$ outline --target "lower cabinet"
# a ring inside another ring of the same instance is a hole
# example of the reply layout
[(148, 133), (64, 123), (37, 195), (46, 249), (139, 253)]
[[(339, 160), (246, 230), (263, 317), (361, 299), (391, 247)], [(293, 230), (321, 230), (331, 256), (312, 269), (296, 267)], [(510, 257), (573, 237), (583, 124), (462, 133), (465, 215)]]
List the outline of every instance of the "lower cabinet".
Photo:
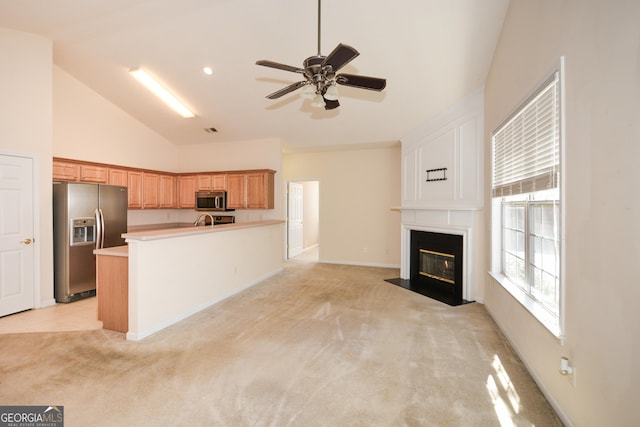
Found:
[(96, 291), (98, 306), (98, 320), (102, 321), (104, 329), (112, 330), (125, 333), (128, 332), (128, 257), (122, 256), (101, 255), (96, 254)]

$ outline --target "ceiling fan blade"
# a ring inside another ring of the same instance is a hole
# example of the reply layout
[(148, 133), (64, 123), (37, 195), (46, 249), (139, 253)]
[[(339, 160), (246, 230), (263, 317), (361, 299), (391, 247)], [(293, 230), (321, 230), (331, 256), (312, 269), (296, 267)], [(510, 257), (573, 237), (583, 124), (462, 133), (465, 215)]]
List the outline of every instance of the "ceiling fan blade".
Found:
[(336, 77), (336, 83), (343, 85), (348, 86), (371, 90), (382, 91), (386, 86), (386, 79), (365, 76), (346, 74), (341, 74)]
[(276, 99), (282, 96), (294, 91), (299, 88), (305, 85), (306, 85), (306, 81), (301, 81), (292, 84), (286, 87), (266, 96), (266, 98), (271, 99)]
[(340, 69), (359, 55), (359, 52), (352, 47), (344, 44), (340, 43), (325, 59), (322, 65), (331, 65), (334, 73)]
[(339, 107), (340, 104), (338, 100), (327, 100), (329, 99), (322, 97), (324, 98), (325, 106), (325, 110), (331, 110), (336, 108)]
[(267, 60), (258, 60), (255, 65), (259, 65), (282, 70), (289, 71), (297, 73), (304, 74), (304, 70), (300, 68), (292, 66), (271, 61)]

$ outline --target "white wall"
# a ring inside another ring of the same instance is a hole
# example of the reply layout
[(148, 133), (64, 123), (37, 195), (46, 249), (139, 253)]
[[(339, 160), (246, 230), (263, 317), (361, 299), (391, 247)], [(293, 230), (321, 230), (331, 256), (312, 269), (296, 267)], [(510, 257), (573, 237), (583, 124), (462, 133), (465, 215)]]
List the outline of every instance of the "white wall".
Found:
[(165, 171), (175, 171), (178, 166), (177, 159), (179, 155), (178, 147), (154, 132), (58, 67), (53, 66), (53, 156), (59, 157)]
[(390, 210), (400, 205), (400, 145), (392, 147), (374, 148), (355, 150), (291, 153), (285, 154), (283, 160), (283, 169), (284, 181), (302, 181), (315, 180), (319, 181), (320, 224), (319, 228), (320, 260), (324, 262), (396, 267), (400, 266), (400, 212)]
[(36, 306), (53, 304), (53, 289), (52, 214), (51, 160), (52, 154), (51, 142), (52, 122), (52, 45), (51, 41), (34, 35), (0, 28), (0, 153), (34, 157), (34, 194), (36, 221), (34, 225), (36, 251), (36, 268), (40, 269), (35, 281), (40, 290), (36, 294)]
[[(565, 339), (564, 344), (550, 334), (495, 282), (488, 277), (485, 303), (492, 316), (508, 336), (534, 376), (568, 423), (581, 426), (636, 425), (640, 417), (637, 398), (640, 394), (640, 371), (637, 366), (640, 325), (637, 306), (640, 296), (637, 266), (640, 259), (640, 195), (637, 186), (640, 181), (640, 169), (637, 165), (640, 154), (640, 1), (604, 1), (512, 0), (486, 85), (485, 100), (485, 153), (491, 153), (490, 133), (544, 77), (561, 55), (566, 55), (566, 142), (563, 208), (566, 215), (563, 244), (565, 251)], [(567, 355), (577, 370), (575, 389), (558, 371), (560, 355)], [(490, 235), (490, 219), (486, 215), (486, 236)], [(487, 155), (485, 170), (490, 177), (490, 159)], [(487, 187), (485, 205), (491, 206)], [(484, 264), (489, 270), (490, 260), (488, 254)]]

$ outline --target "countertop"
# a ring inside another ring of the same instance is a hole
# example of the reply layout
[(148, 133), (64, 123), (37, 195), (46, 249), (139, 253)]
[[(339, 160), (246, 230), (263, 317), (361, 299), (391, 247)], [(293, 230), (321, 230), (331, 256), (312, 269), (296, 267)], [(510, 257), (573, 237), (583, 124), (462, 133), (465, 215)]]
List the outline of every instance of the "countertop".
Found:
[(159, 228), (128, 232), (121, 236), (128, 241), (147, 241), (160, 239), (173, 238), (192, 235), (222, 232), (247, 228), (267, 226), (277, 224), (281, 224), (285, 222), (284, 220), (265, 220), (259, 221), (215, 225), (213, 226), (179, 226), (171, 228)]
[(117, 256), (124, 257), (128, 257), (128, 245), (122, 245), (124, 246), (119, 246), (100, 249), (96, 249), (92, 252), (97, 255)]

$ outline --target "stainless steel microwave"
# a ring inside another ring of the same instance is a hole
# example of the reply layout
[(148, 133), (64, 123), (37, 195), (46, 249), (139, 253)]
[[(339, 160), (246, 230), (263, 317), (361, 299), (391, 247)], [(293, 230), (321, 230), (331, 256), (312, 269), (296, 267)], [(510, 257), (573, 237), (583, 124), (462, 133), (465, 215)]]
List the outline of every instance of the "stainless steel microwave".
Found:
[(231, 211), (234, 209), (227, 209), (227, 192), (221, 190), (219, 191), (197, 191), (195, 194), (195, 207), (197, 211)]

